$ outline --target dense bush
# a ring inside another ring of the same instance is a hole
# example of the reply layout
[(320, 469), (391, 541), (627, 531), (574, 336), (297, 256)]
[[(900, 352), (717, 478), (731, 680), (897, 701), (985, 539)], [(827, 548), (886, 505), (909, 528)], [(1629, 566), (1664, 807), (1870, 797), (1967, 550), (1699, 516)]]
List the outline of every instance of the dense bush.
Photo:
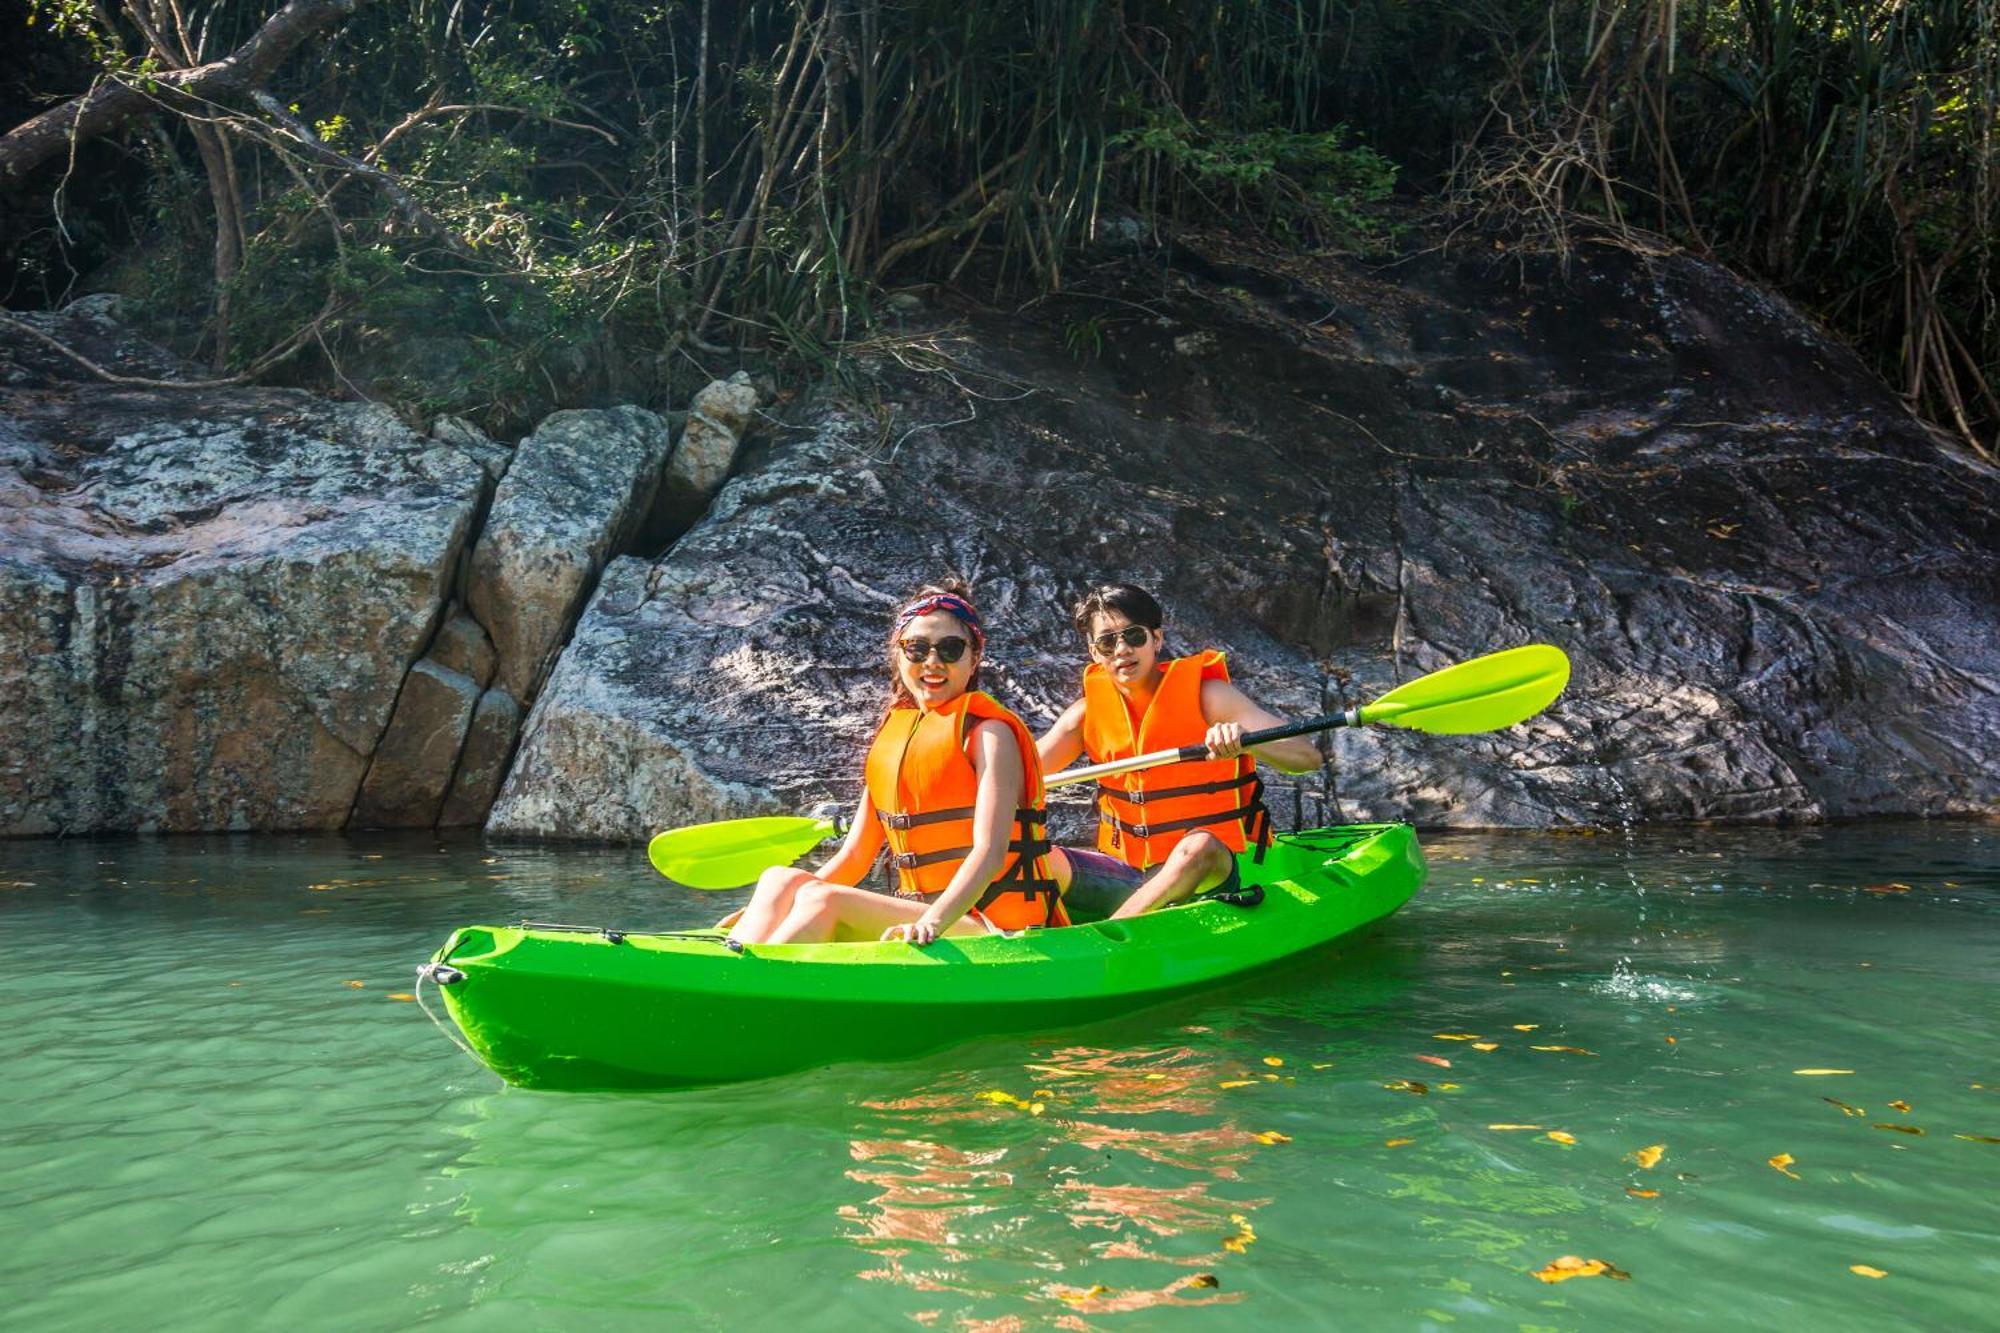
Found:
[[(870, 325), (883, 288), (913, 281), (980, 281), (1003, 290), (1056, 289), (1109, 209), (1130, 210), (1157, 233), (1192, 219), (1257, 229), (1300, 249), (1378, 250), (1397, 242), (1376, 206), (1397, 182), (1450, 222), (1562, 252), (1587, 239), (1696, 248), (1780, 286), (1854, 338), (1925, 413), (1988, 446), (2000, 412), (1991, 386), (2000, 337), (1990, 279), (2000, 25), (1990, 1), (1745, 0), (1741, 3), (1484, 0), (1148, 0), (681, 0), (374, 2), (299, 49), (267, 82), (273, 98), (219, 97), (120, 131), (132, 163), (65, 184), (72, 226), (16, 241), (29, 280), (9, 300), (53, 300), (68, 282), (109, 280), (62, 267), (64, 237), (127, 235), (116, 279), (217, 365), (366, 385), (426, 410), (472, 410), (508, 422), (561, 402), (658, 394), (727, 345), (820, 364)], [(233, 51), (269, 18), (271, 0), (217, 0), (204, 7), (35, 0), (41, 46), (135, 84)]]

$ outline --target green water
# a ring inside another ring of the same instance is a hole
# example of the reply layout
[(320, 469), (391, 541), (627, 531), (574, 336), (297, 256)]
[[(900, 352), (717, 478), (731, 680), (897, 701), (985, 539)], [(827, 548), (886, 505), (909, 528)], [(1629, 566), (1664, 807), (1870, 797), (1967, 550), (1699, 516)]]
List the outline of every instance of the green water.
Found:
[[(267, 839), (0, 845), (0, 1324), (21, 1328), (486, 1328), (863, 1326), (1128, 1328), (1349, 1327), (1996, 1327), (2000, 1278), (2000, 1145), (1958, 1135), (2000, 1135), (2000, 827), (1895, 825), (1823, 831), (1430, 839), (1434, 875), (1417, 899), (1368, 941), (1288, 973), (1108, 1026), (975, 1044), (915, 1064), (836, 1068), (738, 1088), (649, 1096), (531, 1094), (499, 1086), (399, 995), (452, 924), (521, 919), (684, 927), (734, 899), (666, 891), (633, 852)], [(1563, 1255), (1602, 1259), (1631, 1275), (1543, 1284), (1533, 1272)], [(1664, 1144), (1651, 1170), (1629, 1156)]]

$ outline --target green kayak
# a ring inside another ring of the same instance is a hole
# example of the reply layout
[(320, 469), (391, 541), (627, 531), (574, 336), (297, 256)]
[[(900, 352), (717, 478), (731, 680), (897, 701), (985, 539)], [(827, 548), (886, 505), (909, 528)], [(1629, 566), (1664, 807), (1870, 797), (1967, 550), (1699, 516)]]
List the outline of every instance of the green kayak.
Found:
[(656, 1088), (754, 1079), (842, 1061), (882, 1061), (908, 1057), (974, 1036), (1058, 1028), (1121, 1014), (1247, 973), (1333, 941), (1397, 910), (1420, 886), (1426, 865), (1409, 826), (1386, 824), (1317, 829), (1277, 838), (1260, 866), (1243, 857), (1244, 901), (1198, 900), (1128, 920), (1087, 923), (1011, 936), (946, 937), (921, 950), (900, 942), (725, 946), (721, 930), (650, 934), (569, 928), (472, 926), (456, 930), (424, 970), (473, 1049), (497, 1074), (519, 1086), (554, 1089)]

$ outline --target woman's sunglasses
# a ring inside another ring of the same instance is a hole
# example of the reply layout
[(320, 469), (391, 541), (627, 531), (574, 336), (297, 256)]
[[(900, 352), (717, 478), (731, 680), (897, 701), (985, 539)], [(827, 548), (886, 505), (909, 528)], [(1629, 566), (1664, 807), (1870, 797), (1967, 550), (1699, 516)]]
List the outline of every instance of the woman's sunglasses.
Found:
[(1113, 653), (1120, 642), (1129, 647), (1136, 648), (1147, 642), (1153, 632), (1149, 628), (1137, 625), (1129, 625), (1121, 631), (1109, 632), (1096, 636), (1090, 640), (1090, 646), (1098, 655), (1108, 657)]
[(899, 641), (897, 646), (906, 660), (912, 663), (922, 663), (934, 652), (942, 664), (955, 665), (963, 656), (968, 646), (967, 638), (953, 635), (934, 642), (920, 638), (907, 638)]

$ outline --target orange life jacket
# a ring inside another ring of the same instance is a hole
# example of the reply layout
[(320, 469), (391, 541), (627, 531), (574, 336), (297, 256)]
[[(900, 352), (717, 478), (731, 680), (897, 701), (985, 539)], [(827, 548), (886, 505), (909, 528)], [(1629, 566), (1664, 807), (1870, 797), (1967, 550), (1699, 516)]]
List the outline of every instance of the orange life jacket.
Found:
[[(1270, 839), (1269, 822), (1262, 800), (1262, 785), (1250, 755), (1230, 759), (1186, 761), (1100, 779), (1098, 848), (1142, 870), (1158, 865), (1178, 842), (1196, 829), (1208, 832), (1239, 854), (1254, 840), (1260, 859)], [(1134, 719), (1132, 706), (1100, 663), (1085, 667), (1082, 742), (1091, 761), (1100, 763), (1203, 742), (1209, 726), (1201, 708), (1201, 685), (1207, 679), (1229, 680), (1223, 653), (1211, 650), (1164, 663), (1162, 681), (1141, 715)]]
[(944, 890), (971, 848), (978, 778), (965, 747), (969, 733), (976, 720), (994, 720), (1008, 726), (1021, 753), (1025, 792), (1013, 823), (1006, 863), (976, 906), (989, 922), (1004, 929), (1068, 925), (1048, 863), (1045, 798), (1039, 761), (1032, 735), (1014, 713), (984, 693), (969, 692), (937, 709), (896, 708), (889, 713), (870, 748), (866, 764), (866, 784), (884, 832), (901, 895), (931, 897)]

